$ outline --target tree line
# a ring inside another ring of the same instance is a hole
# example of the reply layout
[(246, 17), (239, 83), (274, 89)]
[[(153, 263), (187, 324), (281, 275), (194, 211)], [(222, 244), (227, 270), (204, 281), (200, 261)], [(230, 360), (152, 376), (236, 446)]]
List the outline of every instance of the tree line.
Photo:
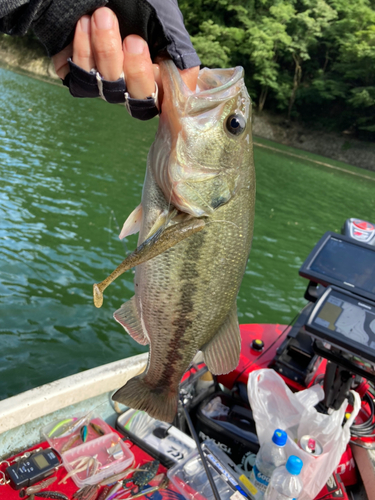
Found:
[(229, 67), (239, 65), (244, 66), (249, 93), (258, 111), (265, 109), (283, 113), (288, 120), (296, 117), (317, 127), (349, 133), (368, 140), (375, 140), (375, 0), (178, 0), (184, 16), (186, 26), (203, 64), (209, 67)]

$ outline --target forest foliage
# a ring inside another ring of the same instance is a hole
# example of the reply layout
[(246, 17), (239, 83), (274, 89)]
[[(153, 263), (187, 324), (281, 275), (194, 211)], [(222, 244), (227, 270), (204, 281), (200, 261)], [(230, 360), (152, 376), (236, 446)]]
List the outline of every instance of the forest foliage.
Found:
[(244, 66), (249, 92), (258, 111), (265, 109), (283, 113), (288, 120), (297, 117), (305, 122), (318, 127), (350, 133), (367, 140), (375, 140), (375, 0), (178, 0), (187, 28), (203, 65), (210, 67), (229, 67), (239, 65)]

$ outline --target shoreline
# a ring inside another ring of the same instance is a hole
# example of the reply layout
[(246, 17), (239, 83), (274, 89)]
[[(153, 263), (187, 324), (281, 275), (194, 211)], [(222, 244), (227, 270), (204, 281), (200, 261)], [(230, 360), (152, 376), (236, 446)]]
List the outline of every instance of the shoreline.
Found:
[[(312, 130), (295, 121), (286, 125), (284, 116), (264, 111), (259, 114), (254, 110), (253, 115), (253, 136), (262, 138), (303, 151), (309, 152), (367, 170), (375, 171), (375, 143), (360, 141), (348, 135), (318, 130)], [(2, 35), (0, 39), (0, 65), (6, 69), (13, 71), (51, 83), (61, 85), (60, 80), (55, 73), (53, 63), (47, 56), (43, 55), (43, 48), (37, 45), (33, 48), (25, 48), (23, 39), (16, 39)]]

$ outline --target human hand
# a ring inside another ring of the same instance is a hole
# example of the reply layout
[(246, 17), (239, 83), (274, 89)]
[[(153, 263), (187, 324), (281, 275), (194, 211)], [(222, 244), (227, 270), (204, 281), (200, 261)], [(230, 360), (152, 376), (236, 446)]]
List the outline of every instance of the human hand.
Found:
[[(73, 42), (52, 58), (55, 66), (56, 72), (61, 79), (65, 78), (69, 71), (69, 65), (67, 60), (70, 56), (76, 65), (88, 72), (93, 68), (99, 72), (103, 79), (111, 82), (119, 79), (120, 75), (124, 72), (128, 94), (134, 99), (145, 99), (155, 92), (155, 81), (159, 86), (159, 102), (162, 102), (162, 84), (158, 65), (152, 62), (147, 43), (140, 36), (131, 34), (125, 37), (122, 43), (118, 19), (112, 10), (103, 7), (96, 10), (92, 16), (85, 15), (77, 23)], [(183, 81), (191, 90), (195, 90), (199, 69), (199, 65), (192, 68), (180, 70)]]

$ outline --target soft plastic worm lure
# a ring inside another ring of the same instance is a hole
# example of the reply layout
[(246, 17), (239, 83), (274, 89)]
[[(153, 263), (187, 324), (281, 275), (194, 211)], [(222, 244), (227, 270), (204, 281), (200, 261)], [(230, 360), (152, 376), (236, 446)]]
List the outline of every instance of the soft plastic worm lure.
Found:
[(134, 473), (132, 478), (132, 482), (140, 488), (140, 490), (152, 480), (155, 476), (159, 467), (160, 463), (158, 460), (153, 460), (155, 461), (148, 462), (142, 466), (141, 470)]
[(97, 494), (99, 489), (99, 485), (92, 485), (88, 486), (85, 486), (73, 494), (72, 500), (94, 500), (97, 498)]
[(61, 454), (65, 453), (67, 451), (80, 439), (80, 435), (79, 434), (71, 437), (64, 445), (61, 450)]
[(143, 469), (134, 468), (130, 468), (123, 471), (119, 473), (109, 477), (101, 481), (99, 484), (101, 486), (112, 484), (118, 481), (123, 480), (129, 475), (133, 472), (138, 471)]
[(52, 477), (48, 479), (47, 479), (36, 485), (28, 487), (25, 491), (25, 496), (28, 496), (32, 494), (37, 493), (46, 488), (56, 481), (58, 477)]
[[(161, 481), (159, 485), (147, 488), (127, 498), (126, 500), (131, 500), (144, 496), (150, 495), (158, 490), (166, 488), (170, 480), (166, 477), (164, 477), (162, 481)], [(121, 495), (126, 493), (124, 492), (115, 497), (116, 500), (120, 499)]]
[(117, 495), (119, 490), (123, 488), (123, 486), (121, 482), (119, 482), (112, 487), (105, 498), (105, 500), (110, 500), (114, 499)]
[(57, 500), (69, 500), (69, 499), (66, 495), (61, 492), (55, 491), (43, 491), (45, 492), (40, 492), (34, 493), (35, 497), (39, 497), (48, 499)]
[(71, 463), (72, 466), (77, 463), (79, 464), (73, 469), (62, 479), (60, 481), (58, 484), (64, 483), (65, 484), (68, 479), (74, 475), (85, 470), (85, 469), (96, 461), (97, 455), (93, 456), (95, 457), (82, 457), (72, 462)]
[[(97, 473), (99, 466), (100, 463), (94, 457), (92, 460), (88, 462), (86, 472), (86, 477), (94, 476)], [(90, 473), (90, 469), (92, 469), (91, 471)]]
[(97, 500), (105, 500), (105, 499), (107, 496), (111, 488), (111, 487), (107, 485), (108, 486), (105, 486)]

